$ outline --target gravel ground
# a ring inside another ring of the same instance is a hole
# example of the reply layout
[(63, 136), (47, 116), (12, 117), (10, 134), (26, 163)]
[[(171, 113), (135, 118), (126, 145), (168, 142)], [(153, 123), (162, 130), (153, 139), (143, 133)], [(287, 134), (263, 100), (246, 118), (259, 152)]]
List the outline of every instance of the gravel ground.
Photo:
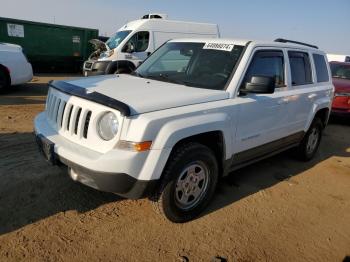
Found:
[(21, 260), (48, 261), (209, 261), (216, 257), (217, 261), (293, 261), (344, 261), (350, 252), (350, 121), (342, 119), (332, 120), (325, 132), (319, 152), (313, 161), (306, 163), (295, 160), (286, 152), (235, 172), (220, 183), (215, 198), (207, 210), (200, 218), (185, 224), (172, 224), (154, 212), (148, 199), (134, 201), (122, 199), (115, 195), (96, 191), (72, 181), (64, 169), (49, 166), (38, 153), (32, 134), (34, 116), (44, 108), (48, 80), (65, 78), (65, 76), (36, 76), (31, 83), (16, 87), (9, 93), (0, 95), (0, 261), (17, 261)]

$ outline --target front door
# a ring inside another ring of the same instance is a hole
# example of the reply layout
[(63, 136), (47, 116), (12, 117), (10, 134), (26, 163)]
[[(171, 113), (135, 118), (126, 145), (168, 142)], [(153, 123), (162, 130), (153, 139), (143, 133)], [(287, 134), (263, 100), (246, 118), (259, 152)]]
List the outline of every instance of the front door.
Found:
[(136, 32), (127, 42), (124, 47), (123, 46), (122, 52), (124, 55), (126, 60), (133, 62), (136, 67), (143, 61), (146, 59), (149, 54), (150, 44), (149, 46), (150, 34), (148, 31), (139, 31), (141, 32)]
[(278, 146), (278, 140), (284, 137), (288, 129), (288, 111), (287, 106), (288, 100), (287, 93), (284, 52), (281, 50), (260, 49), (255, 51), (253, 57), (242, 81), (241, 87), (242, 89), (247, 81), (248, 83), (253, 76), (265, 76), (274, 77), (276, 88), (273, 94), (251, 94), (240, 95), (236, 98), (239, 105), (238, 121), (235, 139), (235, 152), (239, 157), (239, 162), (244, 162), (263, 154), (267, 151), (274, 150), (274, 147)]

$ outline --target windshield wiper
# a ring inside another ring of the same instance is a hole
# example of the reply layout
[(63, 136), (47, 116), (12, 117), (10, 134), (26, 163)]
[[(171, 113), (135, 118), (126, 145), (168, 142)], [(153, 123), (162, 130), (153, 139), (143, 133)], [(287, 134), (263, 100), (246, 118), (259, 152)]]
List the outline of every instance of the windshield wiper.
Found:
[(165, 74), (161, 74), (157, 75), (149, 75), (145, 77), (147, 78), (157, 80), (165, 80), (167, 82), (178, 84), (185, 85), (185, 82), (181, 81), (182, 80), (177, 80), (169, 78), (169, 76)]

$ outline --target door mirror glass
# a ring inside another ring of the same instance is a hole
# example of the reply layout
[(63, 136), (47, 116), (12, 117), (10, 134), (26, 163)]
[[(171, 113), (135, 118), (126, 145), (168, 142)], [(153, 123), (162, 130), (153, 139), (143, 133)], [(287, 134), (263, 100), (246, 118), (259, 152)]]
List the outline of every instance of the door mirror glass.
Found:
[(274, 77), (264, 76), (252, 76), (249, 82), (246, 82), (244, 88), (240, 88), (240, 93), (246, 94), (247, 93), (267, 94), (271, 94), (274, 93), (275, 87), (275, 79)]

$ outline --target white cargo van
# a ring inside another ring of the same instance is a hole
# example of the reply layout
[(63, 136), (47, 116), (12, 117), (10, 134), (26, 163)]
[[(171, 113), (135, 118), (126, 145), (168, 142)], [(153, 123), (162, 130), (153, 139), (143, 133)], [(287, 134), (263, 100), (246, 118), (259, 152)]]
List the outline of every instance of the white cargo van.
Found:
[(89, 41), (95, 46), (96, 50), (84, 64), (83, 71), (85, 76), (119, 73), (130, 73), (157, 48), (170, 39), (181, 38), (220, 38), (218, 25), (201, 23), (168, 20), (167, 15), (159, 14), (148, 14), (139, 19), (128, 23), (122, 27), (105, 43), (96, 39)]

